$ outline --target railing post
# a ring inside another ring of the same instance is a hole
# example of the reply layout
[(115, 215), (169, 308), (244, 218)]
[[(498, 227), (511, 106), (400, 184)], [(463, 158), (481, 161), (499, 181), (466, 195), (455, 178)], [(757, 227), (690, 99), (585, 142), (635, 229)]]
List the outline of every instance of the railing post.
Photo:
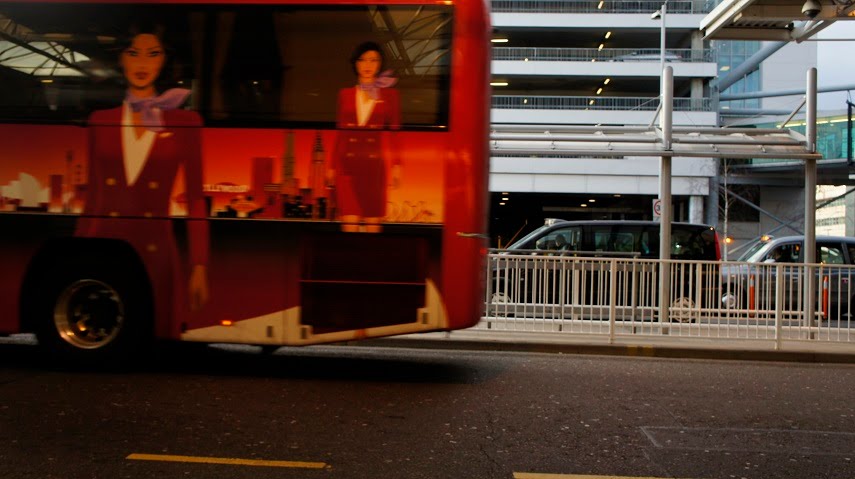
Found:
[(612, 258), (610, 262), (610, 273), (609, 304), (609, 344), (613, 344), (615, 337), (616, 308), (617, 280), (617, 262), (616, 258)]
[[(695, 310), (697, 313), (697, 319), (699, 325), (700, 323), (703, 301), (703, 280), (705, 265), (705, 263), (695, 263), (696, 271), (696, 277), (694, 286), (695, 290)], [(694, 310), (691, 314), (695, 314)]]
[(484, 315), (487, 319), (488, 329), (490, 324), (490, 316), (491, 308), (496, 308), (493, 305), (492, 295), (494, 276), (495, 276), (495, 281), (499, 281), (498, 269), (498, 265), (495, 265), (496, 274), (494, 275), (494, 258), (488, 250), (487, 257), (487, 262), (488, 266), (485, 274), (487, 275), (486, 282), (487, 282), (486, 291), (485, 306)]
[(783, 309), (784, 287), (785, 279), (783, 271), (784, 267), (783, 263), (776, 263), (775, 300), (775, 350), (780, 350), (782, 346), (782, 325)]

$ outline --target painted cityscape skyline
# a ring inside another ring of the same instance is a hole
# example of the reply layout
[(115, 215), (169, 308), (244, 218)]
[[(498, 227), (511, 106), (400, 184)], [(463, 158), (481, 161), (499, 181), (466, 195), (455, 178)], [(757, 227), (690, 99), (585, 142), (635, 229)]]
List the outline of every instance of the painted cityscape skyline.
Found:
[[(205, 179), (203, 194), (208, 199), (208, 217), (275, 218), (330, 220), (335, 219), (334, 190), (326, 184), (325, 172), (331, 162), (330, 153), (337, 132), (333, 130), (242, 130), (237, 134), (223, 129), (204, 129), (203, 136)], [(85, 129), (69, 127), (46, 127), (39, 134), (24, 128), (12, 132), (4, 141), (5, 149), (0, 167), (0, 212), (16, 211), (81, 214), (86, 193), (87, 157)], [(429, 135), (416, 133), (396, 133), (401, 140), (399, 144), (408, 145), (401, 154), (405, 157), (404, 176), (410, 183), (388, 194), (387, 222), (441, 222), (441, 196), (430, 197), (427, 193), (442, 180), (442, 169), (432, 154), (437, 141)], [(185, 216), (183, 175), (179, 174), (173, 189), (170, 216)], [(42, 140), (47, 136), (51, 137), (50, 143)]]

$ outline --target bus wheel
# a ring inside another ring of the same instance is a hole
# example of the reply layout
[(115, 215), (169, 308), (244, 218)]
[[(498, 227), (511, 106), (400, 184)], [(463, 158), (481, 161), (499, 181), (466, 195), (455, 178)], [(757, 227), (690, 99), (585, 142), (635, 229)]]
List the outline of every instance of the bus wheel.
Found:
[(36, 331), (39, 342), (48, 351), (76, 362), (97, 362), (128, 358), (151, 338), (148, 323), (149, 309), (141, 293), (144, 289), (115, 270), (121, 270), (120, 266), (108, 269), (97, 265), (74, 267), (55, 268), (46, 278), (41, 289), (41, 300), (36, 307)]
[(694, 321), (693, 313), (694, 303), (689, 297), (679, 297), (671, 303), (671, 309), (669, 317), (672, 322), (687, 323), (695, 322)]

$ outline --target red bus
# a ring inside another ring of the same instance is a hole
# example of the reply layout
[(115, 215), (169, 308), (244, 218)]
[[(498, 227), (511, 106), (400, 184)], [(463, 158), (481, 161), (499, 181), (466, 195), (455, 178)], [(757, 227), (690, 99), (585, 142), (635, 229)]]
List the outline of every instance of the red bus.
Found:
[(0, 0), (0, 334), (33, 332), (47, 349), (73, 359), (96, 360), (125, 356), (156, 340), (267, 345), (308, 345), (473, 326), (481, 316), (487, 204), (489, 97), (489, 18), (483, 1), (374, 0), (136, 1)]

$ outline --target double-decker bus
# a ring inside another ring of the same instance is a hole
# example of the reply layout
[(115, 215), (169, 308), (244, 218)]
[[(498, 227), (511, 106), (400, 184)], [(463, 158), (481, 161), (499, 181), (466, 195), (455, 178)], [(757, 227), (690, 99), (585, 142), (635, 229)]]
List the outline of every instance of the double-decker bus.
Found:
[(236, 1), (210, 0), (0, 0), (0, 334), (33, 332), (48, 350), (76, 360), (100, 360), (126, 356), (155, 340), (268, 345), (305, 345), (469, 327), (480, 319), (486, 242), (489, 100), (489, 18), (484, 2), (476, 0), (258, 0)]

